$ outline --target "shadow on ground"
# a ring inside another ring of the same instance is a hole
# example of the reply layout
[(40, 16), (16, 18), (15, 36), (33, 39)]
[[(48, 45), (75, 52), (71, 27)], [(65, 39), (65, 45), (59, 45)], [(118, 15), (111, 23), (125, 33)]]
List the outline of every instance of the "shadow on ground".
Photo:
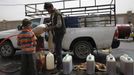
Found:
[[(20, 75), (20, 68), (21, 70), (20, 63), (20, 55), (17, 55), (12, 58), (10, 59), (3, 59), (1, 58), (0, 60), (4, 62), (1, 63), (4, 64), (0, 66), (0, 75)], [(102, 53), (94, 53), (95, 59), (95, 61), (101, 63), (106, 64), (106, 55), (108, 54)], [(85, 70), (74, 71), (74, 69), (71, 74), (68, 75), (87, 75)], [(39, 74), (42, 75), (64, 75), (63, 72), (59, 72), (54, 74), (51, 74), (51, 72), (46, 71), (42, 73)], [(86, 62), (87, 61), (73, 58), (73, 61), (74, 65)], [(91, 74), (94, 75), (107, 75), (105, 71), (104, 72), (96, 70), (95, 74)], [(119, 75), (120, 75), (120, 74), (116, 74)], [(116, 72), (118, 73), (118, 71)]]

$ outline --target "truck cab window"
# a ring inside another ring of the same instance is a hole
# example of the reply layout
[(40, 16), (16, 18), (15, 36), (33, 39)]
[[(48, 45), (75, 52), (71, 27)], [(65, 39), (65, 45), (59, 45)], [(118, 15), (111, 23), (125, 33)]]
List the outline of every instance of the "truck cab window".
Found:
[(32, 26), (33, 28), (40, 24), (41, 18), (35, 18), (37, 19), (32, 19), (31, 22), (32, 22)]

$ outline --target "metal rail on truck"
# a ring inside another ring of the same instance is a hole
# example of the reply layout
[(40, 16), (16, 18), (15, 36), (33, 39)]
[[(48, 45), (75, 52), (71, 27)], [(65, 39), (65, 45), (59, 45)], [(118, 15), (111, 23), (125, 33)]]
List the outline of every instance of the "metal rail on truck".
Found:
[[(56, 3), (60, 3), (64, 4), (62, 6), (64, 7), (60, 8), (59, 9), (64, 16), (67, 17), (73, 17), (71, 16), (75, 17), (73, 16), (79, 17), (80, 20), (78, 21), (85, 26), (83, 27), (91, 26), (89, 25), (94, 25), (94, 24), (96, 25), (109, 26), (113, 25), (114, 27), (116, 24), (116, 4), (115, 0), (110, 0), (110, 2), (106, 4), (102, 4), (100, 6), (100, 4), (98, 5), (96, 0), (94, 0), (94, 5), (91, 6), (91, 5), (82, 6), (81, 2), (83, 1), (81, 0), (61, 0), (63, 1), (58, 1), (50, 2), (54, 4)], [(43, 15), (46, 16), (48, 15), (48, 12), (47, 11), (43, 9), (44, 3), (36, 3), (34, 4), (26, 4), (25, 7), (25, 15), (30, 17), (33, 16)], [(66, 6), (66, 2), (70, 2), (71, 1), (77, 1), (79, 2), (79, 6), (73, 7), (68, 7)]]

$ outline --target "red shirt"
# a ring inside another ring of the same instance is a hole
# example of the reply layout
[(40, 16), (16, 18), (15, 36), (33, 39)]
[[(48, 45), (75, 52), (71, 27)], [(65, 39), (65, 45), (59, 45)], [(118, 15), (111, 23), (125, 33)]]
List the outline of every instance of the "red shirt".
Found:
[(18, 44), (23, 51), (28, 52), (34, 52), (36, 49), (36, 39), (37, 39), (35, 35), (32, 30), (33, 29), (23, 29), (21, 33), (20, 34), (19, 33), (17, 37), (18, 39)]

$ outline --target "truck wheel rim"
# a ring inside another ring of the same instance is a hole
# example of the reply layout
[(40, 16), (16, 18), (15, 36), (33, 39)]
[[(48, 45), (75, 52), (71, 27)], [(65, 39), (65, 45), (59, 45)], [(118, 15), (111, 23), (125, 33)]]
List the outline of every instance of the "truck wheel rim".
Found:
[(11, 46), (7, 45), (3, 45), (1, 48), (1, 52), (3, 56), (9, 56), (11, 54), (12, 50)]
[(82, 43), (80, 44), (75, 48), (75, 52), (78, 57), (83, 59), (87, 57), (86, 56), (90, 53), (90, 46), (86, 44)]

